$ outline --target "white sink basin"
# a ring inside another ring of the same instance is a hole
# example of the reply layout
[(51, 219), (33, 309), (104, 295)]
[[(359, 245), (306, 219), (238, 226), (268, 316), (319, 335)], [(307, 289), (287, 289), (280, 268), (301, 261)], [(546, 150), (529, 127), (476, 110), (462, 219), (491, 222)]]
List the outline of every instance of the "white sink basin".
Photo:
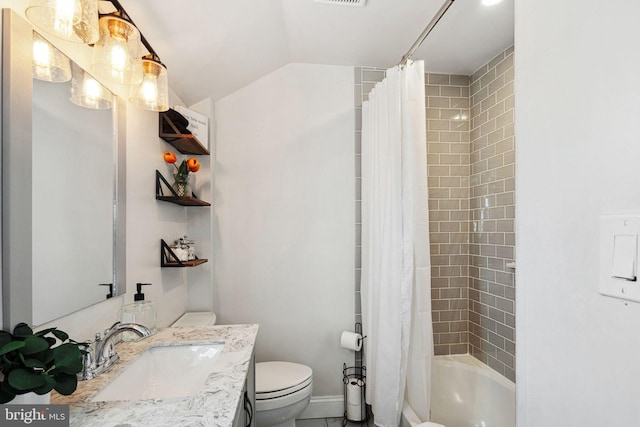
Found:
[(215, 362), (224, 347), (224, 343), (218, 342), (209, 344), (190, 344), (152, 347), (146, 350), (128, 366), (111, 382), (94, 397), (91, 401), (136, 400), (192, 396), (201, 389), (210, 373), (214, 371)]

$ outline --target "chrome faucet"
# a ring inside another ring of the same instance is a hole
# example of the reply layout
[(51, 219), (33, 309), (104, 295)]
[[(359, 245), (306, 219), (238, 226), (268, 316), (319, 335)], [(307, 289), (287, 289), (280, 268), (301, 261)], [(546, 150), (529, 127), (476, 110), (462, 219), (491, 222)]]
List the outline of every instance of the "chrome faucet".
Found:
[(77, 375), (79, 380), (87, 380), (96, 377), (110, 368), (120, 359), (115, 350), (115, 338), (124, 332), (133, 332), (143, 338), (152, 335), (152, 332), (146, 327), (142, 325), (134, 323), (126, 323), (116, 322), (110, 328), (104, 331), (104, 337), (98, 333), (94, 342), (85, 344), (83, 348), (84, 352), (83, 359), (83, 371)]

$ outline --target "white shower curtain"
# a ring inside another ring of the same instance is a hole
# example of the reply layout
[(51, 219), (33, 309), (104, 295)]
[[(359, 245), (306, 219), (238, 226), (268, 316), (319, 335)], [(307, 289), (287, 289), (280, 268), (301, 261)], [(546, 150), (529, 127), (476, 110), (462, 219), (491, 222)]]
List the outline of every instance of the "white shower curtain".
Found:
[(373, 407), (375, 424), (384, 427), (396, 427), (399, 423), (406, 387), (408, 399), (425, 421), (429, 419), (430, 381), (430, 367), (433, 351), (433, 341), (431, 320), (426, 141), (424, 74), (423, 62), (419, 61), (387, 70), (387, 77), (374, 88), (362, 108), (363, 123), (362, 134), (362, 263), (361, 296), (364, 332), (367, 337), (365, 349), (367, 368), (367, 388), (366, 399)]

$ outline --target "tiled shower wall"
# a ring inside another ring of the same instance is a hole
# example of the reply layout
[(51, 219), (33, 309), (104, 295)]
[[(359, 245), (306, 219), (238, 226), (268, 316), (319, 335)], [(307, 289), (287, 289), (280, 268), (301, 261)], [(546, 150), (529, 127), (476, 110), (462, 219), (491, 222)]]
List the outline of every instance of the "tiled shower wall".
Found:
[[(508, 265), (514, 258), (514, 149), (513, 126), (513, 49), (509, 48), (480, 69), (473, 76), (425, 74), (430, 231), (432, 274), (432, 308), (435, 351), (437, 355), (470, 353), (510, 379), (515, 380), (515, 320), (514, 313), (515, 293), (513, 271)], [(356, 130), (355, 134), (357, 247), (356, 252), (356, 321), (361, 321), (360, 293), (361, 207), (361, 104), (376, 83), (384, 78), (384, 70), (357, 66), (355, 75)]]
[(427, 134), (427, 151), (431, 256), (432, 309), (435, 355), (468, 353), (468, 315), (469, 301), (468, 297), (469, 237), (469, 181), (470, 165), (469, 136), (469, 76), (426, 74), (425, 79)]
[(472, 217), (469, 248), (470, 260), (469, 274), (470, 320), (470, 353), (515, 382), (515, 290), (513, 261), (515, 245), (514, 223), (515, 219), (515, 168), (513, 47), (500, 54), (473, 74), (471, 81), (471, 158), (470, 205)]

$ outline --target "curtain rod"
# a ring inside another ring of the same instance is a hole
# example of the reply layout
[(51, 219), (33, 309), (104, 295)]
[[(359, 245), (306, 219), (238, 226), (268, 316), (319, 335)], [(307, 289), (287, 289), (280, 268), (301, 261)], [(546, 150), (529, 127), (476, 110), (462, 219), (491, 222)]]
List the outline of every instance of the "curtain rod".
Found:
[(429, 34), (441, 19), (453, 3), (456, 0), (446, 0), (445, 2), (427, 26), (422, 33), (414, 43), (409, 50), (402, 58), (399, 65), (405, 65), (412, 57), (415, 52), (420, 46), (424, 41)]

